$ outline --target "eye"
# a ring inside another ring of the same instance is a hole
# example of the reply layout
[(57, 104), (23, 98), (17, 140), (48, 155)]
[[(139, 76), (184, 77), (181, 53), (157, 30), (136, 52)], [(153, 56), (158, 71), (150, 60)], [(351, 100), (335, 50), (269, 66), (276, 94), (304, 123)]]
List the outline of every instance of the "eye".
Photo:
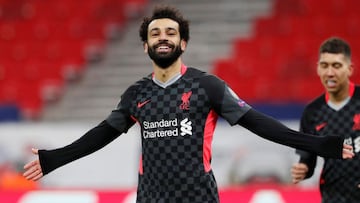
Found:
[(178, 33), (176, 29), (174, 29), (170, 28), (166, 30), (166, 34), (170, 36), (173, 36), (177, 34)]
[(152, 31), (151, 31), (149, 35), (152, 37), (154, 37), (158, 36), (160, 32), (156, 30)]
[(326, 63), (321, 63), (320, 62), (319, 67), (324, 69), (328, 67), (328, 64)]
[(333, 67), (337, 69), (342, 67), (342, 64), (340, 63), (335, 63), (331, 65), (333, 66)]

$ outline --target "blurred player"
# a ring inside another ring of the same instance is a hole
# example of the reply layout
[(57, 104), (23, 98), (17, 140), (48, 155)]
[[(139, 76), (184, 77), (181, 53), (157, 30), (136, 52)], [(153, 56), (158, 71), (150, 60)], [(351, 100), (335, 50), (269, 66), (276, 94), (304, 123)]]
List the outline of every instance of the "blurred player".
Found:
[(218, 115), (222, 117), (232, 125), (238, 124), (267, 139), (289, 146), (311, 151), (320, 155), (335, 158), (352, 158), (349, 146), (343, 144), (343, 138), (339, 136), (325, 137), (321, 138), (297, 132), (286, 127), (279, 122), (256, 111), (243, 101), (219, 78), (183, 64), (180, 56), (185, 51), (189, 38), (189, 23), (183, 17), (179, 11), (171, 7), (162, 6), (155, 9), (152, 16), (144, 19), (139, 32), (145, 51), (152, 60), (153, 73), (135, 83), (125, 91), (116, 109), (102, 122), (79, 139), (68, 146), (53, 150), (32, 150), (40, 158), (26, 165), (24, 176), (31, 180), (37, 180), (46, 174), (61, 166), (94, 152), (108, 144), (136, 123), (141, 127), (142, 148), (137, 195), (137, 202), (175, 202), (208, 203), (219, 202), (217, 186), (211, 167), (211, 145)]
[[(353, 72), (353, 65), (351, 59), (351, 53), (350, 46), (343, 39), (337, 38), (329, 38), (321, 45), (317, 70), (318, 75), (327, 93), (320, 96), (306, 106), (301, 119), (301, 123), (300, 127), (302, 132), (309, 133), (320, 136), (324, 135), (339, 134), (344, 136), (346, 144), (353, 145), (355, 154), (354, 159), (345, 160), (326, 158), (323, 167), (320, 180), (320, 187), (322, 199), (322, 203), (360, 203), (360, 159), (358, 154), (360, 150), (360, 88), (352, 83), (349, 78)], [(297, 183), (304, 179), (309, 178), (313, 175), (314, 169), (316, 165), (317, 155), (306, 151), (296, 150), (300, 157), (299, 163), (294, 164), (291, 171), (293, 182)]]

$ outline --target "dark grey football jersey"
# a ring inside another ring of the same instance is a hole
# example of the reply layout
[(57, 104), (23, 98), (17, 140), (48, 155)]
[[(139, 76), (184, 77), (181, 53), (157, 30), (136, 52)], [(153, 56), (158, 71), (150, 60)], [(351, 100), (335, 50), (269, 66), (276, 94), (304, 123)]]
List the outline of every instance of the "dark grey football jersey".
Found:
[(139, 174), (139, 183), (137, 195), (137, 202), (146, 203), (173, 202), (206, 203), (219, 202), (217, 187), (211, 168), (211, 145), (218, 116), (222, 117), (233, 126), (251, 107), (237, 97), (229, 87), (221, 80), (215, 76), (209, 75), (194, 68), (187, 68), (183, 66), (183, 75), (174, 83), (164, 88), (154, 83), (151, 75), (139, 81), (133, 85), (124, 93), (118, 106), (107, 118), (107, 122), (115, 128), (123, 132), (137, 122), (141, 128), (142, 150)]
[[(325, 159), (324, 165), (321, 173), (320, 182), (320, 187), (323, 203), (356, 203), (360, 202), (360, 190), (359, 186), (360, 182), (360, 158), (359, 154), (360, 150), (360, 88), (353, 85), (351, 85), (350, 92), (351, 98), (345, 106), (339, 110), (335, 110), (327, 105), (327, 96), (323, 95), (315, 100), (306, 107), (303, 114), (301, 122), (301, 130), (305, 132), (321, 136), (332, 135), (343, 135), (345, 139), (345, 143), (353, 146), (355, 154), (354, 158), (346, 160), (336, 159)], [(316, 161), (316, 155), (302, 151), (298, 151), (302, 158), (302, 162), (309, 163)]]

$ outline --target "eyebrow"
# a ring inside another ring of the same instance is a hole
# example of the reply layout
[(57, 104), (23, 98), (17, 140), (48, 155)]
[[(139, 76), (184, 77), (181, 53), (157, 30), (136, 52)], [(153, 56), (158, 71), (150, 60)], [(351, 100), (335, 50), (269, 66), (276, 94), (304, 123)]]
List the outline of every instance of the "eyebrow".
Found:
[[(173, 30), (177, 31), (177, 29), (172, 27), (168, 27), (165, 29), (166, 31)], [(156, 27), (152, 29), (148, 32), (157, 31), (161, 29), (157, 27)]]
[(344, 64), (342, 63), (337, 61), (333, 62), (320, 61), (318, 64), (320, 65), (323, 64), (332, 65), (330, 66), (338, 64)]

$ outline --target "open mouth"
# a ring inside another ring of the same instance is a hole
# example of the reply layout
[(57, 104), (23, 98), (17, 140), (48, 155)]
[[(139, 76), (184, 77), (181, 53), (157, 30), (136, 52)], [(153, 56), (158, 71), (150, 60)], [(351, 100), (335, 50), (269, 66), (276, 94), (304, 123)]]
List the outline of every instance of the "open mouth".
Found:
[(327, 86), (331, 88), (331, 87), (335, 87), (336, 86), (336, 82), (333, 80), (327, 80), (326, 83)]
[(157, 47), (156, 51), (157, 50), (159, 52), (168, 52), (172, 49), (168, 46), (165, 46), (164, 45)]
[(159, 53), (167, 53), (171, 51), (173, 47), (172, 45), (166, 44), (158, 44), (157, 46), (156, 44), (155, 50)]

